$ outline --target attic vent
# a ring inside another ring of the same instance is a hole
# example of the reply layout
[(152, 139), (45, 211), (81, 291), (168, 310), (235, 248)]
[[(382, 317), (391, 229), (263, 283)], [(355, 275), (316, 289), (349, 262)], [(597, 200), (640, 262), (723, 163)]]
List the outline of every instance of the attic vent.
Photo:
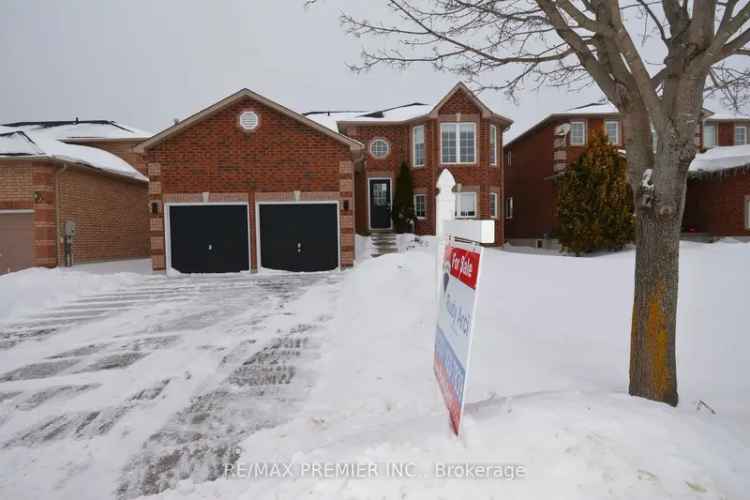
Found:
[(246, 131), (252, 131), (257, 128), (259, 123), (259, 119), (258, 114), (253, 111), (246, 111), (241, 113), (239, 119), (239, 123), (242, 129)]

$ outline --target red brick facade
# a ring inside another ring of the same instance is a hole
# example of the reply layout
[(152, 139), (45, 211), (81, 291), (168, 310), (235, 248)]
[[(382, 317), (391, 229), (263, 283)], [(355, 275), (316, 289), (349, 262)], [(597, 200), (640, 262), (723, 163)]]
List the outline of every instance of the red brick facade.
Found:
[(116, 259), (147, 256), (147, 187), (146, 183), (103, 173), (76, 165), (67, 165), (53, 161), (20, 160), (3, 160), (0, 164), (0, 210), (32, 210), (33, 240), (31, 249), (34, 266), (54, 267), (63, 263), (63, 252), (60, 240), (63, 225), (68, 219), (77, 223), (77, 231), (73, 247), (74, 262)]
[[(502, 222), (503, 193), (502, 142), (503, 130), (508, 124), (494, 117), (486, 118), (472, 96), (460, 89), (428, 116), (406, 122), (392, 123), (368, 123), (340, 122), (339, 127), (343, 133), (362, 142), (366, 148), (363, 170), (356, 173), (355, 187), (357, 202), (356, 227), (359, 234), (369, 233), (368, 192), (368, 178), (389, 177), (394, 187), (402, 162), (410, 166), (414, 184), (414, 193), (426, 195), (426, 217), (417, 221), (416, 234), (435, 234), (435, 203), (437, 179), (443, 168), (449, 169), (463, 192), (477, 192), (477, 218), (490, 219), (490, 193), (495, 192), (497, 201), (495, 245), (502, 245), (504, 241), (504, 228)], [(440, 144), (440, 125), (444, 122), (472, 122), (476, 124), (476, 160), (474, 164), (460, 165), (441, 165)], [(414, 166), (412, 144), (414, 127), (425, 126), (425, 157), (424, 166)], [(389, 142), (390, 152), (384, 159), (377, 159), (369, 153), (370, 142), (378, 138), (384, 138)], [(497, 126), (496, 164), (490, 165), (490, 125)]]
[[(552, 115), (511, 142), (505, 151), (505, 197), (513, 200), (513, 217), (505, 220), (506, 239), (535, 240), (546, 238), (555, 238), (559, 225), (557, 214), (557, 189), (553, 178), (568, 165), (576, 161), (585, 150), (585, 146), (574, 146), (570, 144), (570, 133), (565, 137), (555, 137), (554, 132), (559, 125), (576, 121), (584, 121), (589, 142), (596, 131), (604, 131), (605, 121), (617, 121), (620, 125), (620, 146), (624, 145), (627, 132), (616, 114), (587, 115), (579, 113), (572, 115)], [(737, 182), (738, 186), (730, 188), (724, 185), (736, 182), (727, 180), (720, 189), (712, 186), (715, 181), (706, 181), (706, 187), (702, 186), (704, 182), (693, 181), (688, 192), (687, 207), (702, 205), (715, 207), (710, 210), (705, 208), (698, 212), (694, 207), (690, 209), (690, 217), (705, 221), (695, 225), (702, 227), (716, 227), (724, 222), (709, 224), (706, 219), (727, 209), (725, 200), (718, 198), (720, 190), (744, 190), (742, 182)], [(705, 123), (717, 125), (717, 145), (722, 146), (734, 145), (734, 126), (746, 126), (747, 122), (734, 122), (712, 121), (708, 119)], [(700, 145), (703, 141), (703, 127), (699, 127), (696, 139)], [(719, 235), (744, 233), (714, 232), (708, 229), (701, 231)], [(734, 201), (735, 205), (732, 211), (744, 210), (741, 203)], [(733, 221), (733, 227), (738, 228), (737, 223)]]
[(691, 232), (707, 233), (713, 236), (731, 236), (750, 237), (748, 206), (750, 202), (750, 171), (746, 169), (726, 171), (722, 173), (704, 174), (689, 179), (683, 223), (684, 230)]
[[(354, 258), (354, 171), (352, 146), (332, 137), (270, 104), (242, 91), (220, 108), (204, 110), (204, 115), (153, 145), (146, 143), (144, 156), (150, 180), (150, 203), (156, 203), (156, 212), (152, 211), (150, 226), (153, 268), (157, 270), (165, 269), (167, 262), (165, 251), (164, 204), (179, 201), (194, 203), (233, 201), (247, 202), (249, 211), (251, 269), (258, 269), (255, 207), (256, 201), (286, 201), (295, 199), (295, 192), (299, 192), (299, 200), (338, 201), (340, 228), (340, 263), (342, 267), (352, 266)], [(259, 118), (259, 126), (250, 133), (240, 128), (238, 118), (241, 113), (249, 110), (256, 112)]]

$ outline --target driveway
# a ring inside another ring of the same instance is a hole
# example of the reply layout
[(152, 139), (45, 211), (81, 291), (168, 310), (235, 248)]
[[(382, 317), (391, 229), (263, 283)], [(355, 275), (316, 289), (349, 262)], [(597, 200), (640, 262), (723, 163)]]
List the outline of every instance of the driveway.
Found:
[(86, 296), (12, 324), (0, 326), (0, 498), (131, 498), (197, 482), (215, 479), (240, 454), (239, 444), (251, 433), (281, 424), (295, 415), (315, 379), (315, 364), (327, 323), (332, 319), (341, 273), (289, 275), (233, 275), (217, 277), (182, 277), (144, 276), (136, 285), (109, 293)]

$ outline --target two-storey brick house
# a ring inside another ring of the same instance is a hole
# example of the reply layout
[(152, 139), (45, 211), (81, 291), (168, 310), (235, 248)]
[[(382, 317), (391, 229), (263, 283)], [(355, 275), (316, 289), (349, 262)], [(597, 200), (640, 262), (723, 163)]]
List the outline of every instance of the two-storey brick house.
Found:
[(356, 229), (361, 235), (376, 230), (387, 230), (391, 228), (389, 213), (393, 190), (401, 164), (406, 163), (411, 170), (414, 184), (414, 205), (418, 220), (415, 229), (418, 234), (435, 234), (435, 200), (437, 179), (443, 169), (449, 169), (457, 183), (456, 194), (457, 218), (497, 218), (495, 242), (500, 246), (504, 241), (502, 218), (503, 177), (502, 134), (511, 124), (511, 120), (493, 111), (463, 84), (459, 83), (435, 105), (415, 103), (400, 107), (361, 113), (311, 112), (308, 116), (362, 143), (365, 147), (364, 156), (355, 174)]
[[(603, 132), (613, 144), (624, 149), (626, 133), (618, 110), (610, 104), (592, 104), (549, 115), (545, 118), (507, 143), (504, 150), (505, 162), (505, 239), (514, 244), (541, 247), (557, 247), (556, 235), (559, 224), (557, 216), (557, 188), (555, 180), (568, 166), (579, 158), (596, 131)], [(721, 215), (711, 208), (724, 205), (721, 192), (727, 193), (739, 190), (746, 194), (738, 176), (724, 183), (721, 188), (703, 188), (707, 176), (691, 174), (687, 197), (685, 221), (696, 221), (693, 230), (707, 233), (743, 235), (742, 231), (725, 228), (719, 232), (715, 231)], [(712, 113), (705, 109), (703, 125), (696, 131), (696, 142), (702, 150), (747, 144), (750, 117)], [(736, 195), (731, 203), (736, 209), (728, 212), (747, 211), (743, 196)], [(734, 221), (732, 228), (742, 225)]]

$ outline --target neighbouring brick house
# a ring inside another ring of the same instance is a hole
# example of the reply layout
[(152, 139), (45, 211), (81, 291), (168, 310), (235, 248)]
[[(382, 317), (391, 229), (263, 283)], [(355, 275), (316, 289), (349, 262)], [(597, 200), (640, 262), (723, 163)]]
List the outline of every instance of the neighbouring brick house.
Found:
[(740, 239), (750, 239), (750, 145), (715, 147), (697, 156), (691, 165), (688, 180), (685, 210), (683, 226), (688, 233), (705, 238), (723, 237), (730, 236)]
[[(435, 200), (437, 179), (443, 169), (449, 169), (457, 182), (456, 205), (458, 218), (496, 219), (502, 215), (503, 175), (502, 141), (503, 133), (511, 124), (511, 120), (494, 112), (463, 84), (459, 83), (435, 105), (418, 103), (370, 112), (309, 112), (309, 117), (362, 143), (365, 147), (364, 158), (355, 175), (356, 209), (356, 231), (362, 235), (374, 230), (387, 230), (391, 228), (389, 213), (392, 194), (401, 164), (405, 163), (411, 168), (415, 195), (415, 209), (418, 218), (415, 229), (417, 234), (435, 234)], [(495, 243), (502, 246), (504, 239), (503, 224), (496, 224)]]
[(33, 266), (54, 267), (65, 263), (66, 252), (63, 237), (66, 223), (75, 223), (75, 232), (69, 254), (69, 263), (140, 257), (148, 256), (147, 180), (130, 161), (136, 161), (127, 150), (150, 134), (109, 121), (76, 121), (66, 122), (18, 122), (0, 127), (0, 274)]
[(148, 169), (149, 184), (151, 256), (154, 270), (175, 270), (181, 272), (229, 272), (263, 268), (305, 271), (316, 271), (347, 267), (353, 265), (355, 244), (354, 237), (354, 168), (363, 148), (361, 143), (336, 132), (247, 89), (243, 89), (163, 131), (134, 148), (143, 157)]
[[(580, 157), (595, 132), (603, 132), (614, 145), (624, 148), (626, 134), (617, 109), (610, 104), (593, 104), (550, 115), (508, 142), (504, 150), (505, 162), (505, 227), (506, 239), (513, 244), (542, 247), (554, 247), (558, 245), (556, 235), (559, 224), (557, 216), (557, 188), (555, 180), (568, 166)], [(703, 125), (697, 129), (695, 140), (702, 150), (712, 148), (720, 150), (724, 147), (747, 143), (750, 117), (735, 115), (714, 114), (705, 109)], [(726, 202), (722, 199), (714, 197), (720, 192), (715, 189), (697, 187), (703, 183), (693, 176), (687, 194), (687, 207), (691, 207), (691, 198), (697, 198), (694, 206), (719, 207)], [(721, 189), (744, 189), (738, 177)], [(696, 220), (707, 220), (711, 217), (705, 211), (702, 219), (696, 215)], [(702, 223), (701, 228), (717, 227), (707, 223)], [(744, 210), (743, 204), (737, 204), (735, 210)]]

